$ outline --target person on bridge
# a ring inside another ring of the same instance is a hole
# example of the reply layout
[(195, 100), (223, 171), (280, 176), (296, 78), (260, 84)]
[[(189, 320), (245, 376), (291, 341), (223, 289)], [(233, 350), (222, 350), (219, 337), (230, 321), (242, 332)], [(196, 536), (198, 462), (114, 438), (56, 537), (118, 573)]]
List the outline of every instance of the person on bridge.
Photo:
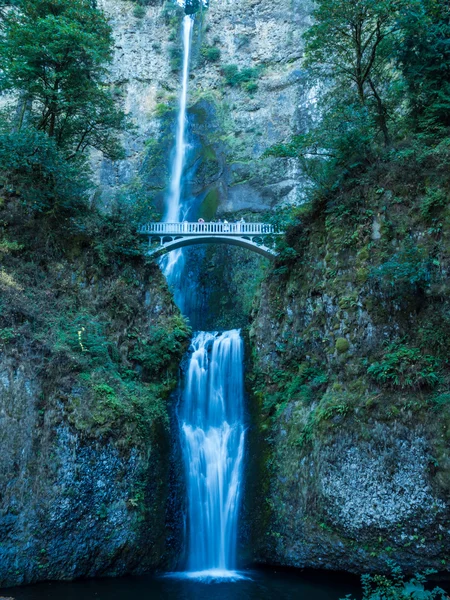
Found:
[(227, 220), (224, 220), (224, 232), (228, 232), (229, 230), (229, 224)]
[(204, 223), (205, 223), (204, 219), (200, 217), (198, 220), (199, 225), (199, 229), (197, 230), (201, 231), (204, 231)]

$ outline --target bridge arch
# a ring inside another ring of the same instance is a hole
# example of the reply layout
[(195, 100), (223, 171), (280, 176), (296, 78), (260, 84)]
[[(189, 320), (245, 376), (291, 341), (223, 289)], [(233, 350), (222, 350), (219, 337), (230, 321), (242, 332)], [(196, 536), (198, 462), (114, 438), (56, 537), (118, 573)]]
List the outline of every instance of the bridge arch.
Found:
[[(208, 222), (201, 220), (197, 222), (158, 222), (148, 223), (139, 227), (138, 232), (149, 237), (149, 255), (156, 256), (181, 248), (201, 244), (228, 244), (248, 249), (267, 258), (272, 259), (277, 256), (276, 250), (272, 247), (273, 237), (285, 234), (272, 224), (258, 222), (248, 223), (243, 220), (231, 224), (226, 221)], [(265, 245), (265, 240), (269, 240), (269, 245)], [(155, 247), (152, 242), (160, 244)]]
[[(223, 235), (213, 235), (201, 234), (203, 235), (184, 237), (176, 237), (169, 241), (166, 239), (170, 236), (164, 236), (163, 243), (158, 247), (150, 247), (149, 254), (156, 257), (169, 252), (180, 248), (202, 244), (219, 244), (221, 243), (245, 248), (250, 250), (269, 259), (274, 259), (277, 253), (269, 247), (255, 243), (251, 237), (234, 237)], [(150, 242), (152, 241), (150, 237)]]

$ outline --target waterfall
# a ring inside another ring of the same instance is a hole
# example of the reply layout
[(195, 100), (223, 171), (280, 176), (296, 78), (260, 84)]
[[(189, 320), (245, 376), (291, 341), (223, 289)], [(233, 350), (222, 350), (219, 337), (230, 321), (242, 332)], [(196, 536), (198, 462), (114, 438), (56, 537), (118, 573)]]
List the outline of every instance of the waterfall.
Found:
[[(178, 412), (188, 495), (187, 534), (187, 571), (182, 576), (206, 578), (240, 578), (235, 571), (236, 563), (237, 529), (244, 448), (243, 367), (243, 343), (238, 329), (221, 333), (200, 332), (196, 334), (191, 344), (189, 364)], [(192, 34), (194, 16), (186, 15), (183, 20), (183, 61), (182, 82), (176, 131), (176, 137), (169, 190), (164, 218), (165, 222), (181, 222), (185, 217), (189, 208), (183, 204), (183, 174), (188, 146), (187, 141), (187, 102)], [(184, 263), (183, 250), (176, 250), (163, 257), (161, 265), (179, 307), (183, 311), (185, 294), (192, 293), (182, 282)], [(182, 6), (184, 0), (177, 0)]]
[(179, 418), (187, 481), (188, 505), (188, 541), (187, 574), (193, 577), (214, 578), (235, 577), (238, 515), (243, 462), (245, 432), (244, 427), (243, 388), (243, 343), (238, 329), (221, 333), (200, 332), (195, 335), (191, 345), (191, 354), (179, 411)]
[[(190, 15), (185, 15), (183, 19), (182, 37), (183, 41), (183, 58), (182, 81), (177, 123), (174, 155), (171, 170), (171, 176), (164, 221), (169, 222), (180, 222), (185, 217), (182, 213), (183, 205), (181, 196), (182, 186), (182, 179), (187, 147), (186, 138), (186, 130), (187, 120), (186, 115), (191, 47), (194, 18)], [(171, 287), (178, 288), (177, 283), (183, 269), (183, 259), (182, 250), (176, 250), (163, 257), (161, 263), (163, 271)]]
[(185, 160), (186, 150), (186, 116), (188, 85), (190, 56), (192, 35), (192, 30), (194, 21), (191, 16), (185, 15), (183, 21), (183, 60), (182, 83), (177, 124), (176, 136), (175, 151), (171, 172), (171, 178), (168, 199), (164, 221), (169, 222), (179, 222), (181, 219), (181, 189), (183, 169)]

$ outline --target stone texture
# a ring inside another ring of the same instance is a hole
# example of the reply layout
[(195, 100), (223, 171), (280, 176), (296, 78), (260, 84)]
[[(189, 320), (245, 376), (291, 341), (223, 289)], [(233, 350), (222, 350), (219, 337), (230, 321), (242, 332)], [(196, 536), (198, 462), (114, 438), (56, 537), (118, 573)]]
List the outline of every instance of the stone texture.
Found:
[[(259, 463), (258, 477), (248, 489), (248, 518), (253, 523), (253, 558), (262, 563), (363, 572), (387, 571), (390, 559), (410, 573), (429, 568), (448, 571), (450, 563), (450, 509), (449, 498), (450, 464), (449, 441), (450, 405), (433, 403), (438, 392), (413, 383), (397, 388), (371, 378), (367, 366), (383, 357), (386, 347), (395, 340), (413, 346), (421, 340), (414, 336), (432, 319), (446, 318), (441, 298), (424, 300), (418, 311), (417, 293), (392, 303), (367, 274), (383, 261), (403, 239), (393, 240), (378, 226), (375, 240), (372, 211), (358, 225), (333, 221), (333, 208), (339, 211), (353, 191), (343, 189), (322, 212), (304, 219), (288, 235), (288, 243), (298, 252), (296, 259), (276, 264), (263, 283), (254, 308), (249, 340), (254, 361), (248, 384), (255, 390), (254, 412), (259, 420), (260, 442), (266, 440), (253, 460)], [(387, 208), (392, 230), (402, 232), (406, 223), (418, 238), (423, 235), (416, 221), (412, 226), (403, 213), (395, 213), (395, 206)], [(373, 193), (361, 192), (373, 212), (377, 213), (376, 182)], [(342, 241), (353, 229), (359, 232), (358, 243), (343, 245)], [(443, 244), (441, 264), (448, 265), (448, 250)], [(310, 379), (304, 375), (311, 368)]]
[[(196, 183), (192, 191), (200, 203), (212, 188), (219, 191), (219, 212), (234, 212), (240, 210), (265, 210), (281, 202), (301, 201), (304, 195), (305, 178), (295, 162), (272, 158), (261, 160), (261, 155), (269, 146), (289, 138), (292, 133), (306, 128), (314, 111), (313, 99), (304, 82), (304, 74), (301, 69), (302, 47), (302, 34), (309, 22), (310, 0), (293, 0), (280, 6), (267, 0), (237, 0), (231, 4), (214, 0), (201, 16), (197, 14), (193, 42), (192, 64), (189, 97), (189, 115), (191, 135), (191, 154), (188, 158), (188, 181), (193, 167), (197, 170)], [(167, 185), (167, 164), (173, 143), (175, 111), (161, 119), (156, 106), (176, 107), (179, 88), (179, 73), (171, 71), (170, 54), (174, 47), (179, 47), (182, 12), (168, 20), (169, 4), (147, 6), (145, 18), (137, 19), (133, 16), (134, 3), (127, 0), (100, 0), (99, 4), (110, 18), (115, 40), (114, 60), (110, 72), (110, 81), (122, 94), (123, 104), (136, 129), (124, 136), (127, 159), (113, 164), (99, 156), (93, 157), (94, 169), (105, 208), (121, 186), (130, 185), (139, 173), (145, 173), (145, 143), (154, 138), (158, 144), (151, 151), (158, 156), (158, 172), (165, 171), (165, 176), (156, 183), (146, 180), (149, 195), (161, 203), (161, 189)], [(225, 85), (222, 67), (234, 63), (239, 69), (253, 67), (260, 70), (257, 92), (250, 94), (238, 86), (232, 87)], [(217, 161), (207, 176), (202, 176), (202, 163), (205, 159), (200, 148), (213, 146)], [(214, 63), (203, 60), (200, 50), (203, 45), (217, 47), (221, 53), (220, 61)], [(198, 104), (209, 105), (214, 114), (204, 125), (198, 121)], [(247, 165), (247, 182), (238, 178), (239, 165)]]
[[(160, 566), (174, 566), (182, 541), (180, 516), (173, 523), (168, 517), (169, 511), (176, 512), (183, 501), (177, 489), (180, 483), (171, 466), (179, 457), (170, 447), (169, 404), (163, 402), (163, 411), (145, 424), (145, 430), (133, 430), (133, 415), (123, 413), (111, 431), (102, 426), (100, 410), (87, 386), (66, 368), (62, 373), (45, 373), (43, 349), (35, 342), (18, 348), (12, 343), (0, 348), (0, 558), (0, 586), (12, 586), (46, 580), (74, 579), (81, 577), (111, 576), (147, 572)], [(134, 309), (135, 324), (142, 331), (155, 326), (163, 327), (166, 319), (177, 313), (159, 273), (151, 283), (142, 284), (142, 304)], [(108, 284), (105, 277), (102, 283), (81, 286), (85, 295), (104, 294)], [(117, 350), (125, 355), (128, 349), (126, 329), (119, 336), (124, 340)], [(109, 325), (121, 327), (120, 317), (112, 317)], [(168, 371), (177, 369), (177, 364), (167, 364)]]

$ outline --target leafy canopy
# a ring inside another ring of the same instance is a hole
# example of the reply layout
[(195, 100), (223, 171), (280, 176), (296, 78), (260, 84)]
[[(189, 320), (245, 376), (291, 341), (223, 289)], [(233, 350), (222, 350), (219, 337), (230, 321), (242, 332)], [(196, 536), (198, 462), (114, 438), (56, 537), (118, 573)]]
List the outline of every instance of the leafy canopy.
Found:
[(0, 185), (9, 192), (20, 196), (22, 202), (34, 212), (43, 212), (70, 216), (85, 211), (85, 195), (90, 184), (84, 173), (84, 164), (79, 161), (67, 161), (64, 156), (57, 148), (55, 142), (44, 133), (33, 129), (25, 129), (19, 132), (11, 132), (0, 134)]
[(415, 130), (438, 132), (441, 128), (450, 126), (450, 6), (446, 0), (422, 0), (410, 3), (402, 12), (399, 20), (403, 33), (397, 47), (397, 63), (403, 74), (410, 107), (410, 116)]
[(446, 0), (316, 0), (313, 24), (305, 34), (305, 59), (304, 64), (311, 88), (316, 92), (315, 119), (306, 131), (298, 131), (287, 141), (269, 149), (265, 155), (299, 158), (312, 182), (322, 191), (339, 186), (342, 179), (359, 170), (368, 168), (381, 157), (400, 157), (400, 145), (419, 143), (421, 153), (440, 144), (445, 155), (450, 122), (450, 8)]
[[(118, 158), (121, 150), (116, 135), (124, 127), (124, 114), (116, 108), (113, 97), (105, 81), (105, 66), (111, 58), (112, 39), (110, 28), (102, 12), (98, 10), (93, 0), (19, 0), (18, 9), (9, 11), (4, 19), (2, 37), (0, 41), (0, 58), (2, 65), (0, 80), (1, 89), (20, 93), (23, 100), (23, 115), (28, 117), (28, 123), (55, 140), (56, 145), (64, 150), (69, 159), (90, 148), (99, 149), (112, 158)], [(23, 118), (17, 127), (23, 127)]]

